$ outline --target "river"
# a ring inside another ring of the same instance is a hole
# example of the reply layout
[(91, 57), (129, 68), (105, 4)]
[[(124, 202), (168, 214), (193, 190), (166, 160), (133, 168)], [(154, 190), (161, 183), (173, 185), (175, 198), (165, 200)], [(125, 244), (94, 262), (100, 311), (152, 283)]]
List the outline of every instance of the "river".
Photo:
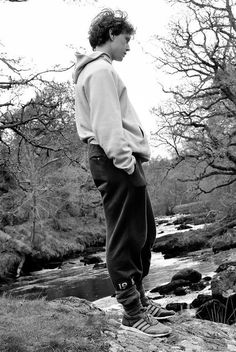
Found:
[[(60, 268), (53, 269), (49, 269), (33, 272), (29, 275), (20, 277), (12, 285), (6, 286), (3, 294), (13, 296), (24, 297), (30, 299), (45, 297), (48, 300), (69, 296), (75, 296), (80, 298), (84, 298), (90, 301), (94, 301), (113, 294), (114, 291), (106, 268), (100, 269), (93, 269), (93, 265), (85, 265), (80, 261), (81, 257), (65, 261)], [(164, 259), (161, 253), (153, 253), (149, 276), (145, 278), (144, 283), (146, 289), (149, 290), (156, 286), (169, 282), (174, 274), (181, 269), (186, 268), (192, 268), (198, 270), (203, 276), (212, 275), (217, 266), (209, 254), (208, 260), (200, 260), (195, 256), (188, 256), (168, 259)], [(158, 227), (158, 236), (163, 236), (163, 225)], [(105, 260), (105, 252), (100, 252), (95, 254)], [(165, 234), (173, 232), (173, 227), (169, 226)]]

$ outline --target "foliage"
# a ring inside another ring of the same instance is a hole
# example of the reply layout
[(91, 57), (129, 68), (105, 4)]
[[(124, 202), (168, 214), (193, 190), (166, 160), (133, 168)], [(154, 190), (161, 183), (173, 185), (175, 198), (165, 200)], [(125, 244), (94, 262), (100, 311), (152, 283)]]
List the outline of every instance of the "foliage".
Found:
[(168, 89), (162, 88), (171, 97), (165, 106), (153, 109), (153, 113), (158, 116), (159, 126), (157, 133), (158, 138), (172, 149), (175, 165), (185, 162), (192, 176), (182, 177), (183, 181), (196, 181), (200, 192), (208, 193), (218, 188), (225, 187), (236, 182), (236, 126), (235, 122), (236, 106), (236, 83), (235, 58), (236, 30), (234, 12), (235, 4), (229, 0), (215, 1), (205, 0), (201, 2), (192, 0), (177, 1), (173, 0), (169, 2), (182, 6), (182, 13), (187, 13), (185, 18), (180, 18), (171, 24), (169, 38), (159, 38), (162, 43), (162, 54), (157, 58), (159, 65), (172, 75), (172, 82), (175, 75), (179, 84)]
[(9, 126), (5, 129), (10, 130), (9, 137), (5, 135), (2, 139), (3, 143), (0, 147), (2, 170), (7, 175), (15, 180), (15, 191), (11, 193), (3, 191), (2, 199), (3, 201), (0, 206), (0, 210), (6, 220), (6, 210), (8, 213), (8, 218), (14, 216), (19, 219), (21, 213), (23, 216), (23, 222), (28, 220), (32, 222), (31, 237), (31, 241), (33, 248), (35, 244), (36, 228), (38, 224), (42, 228), (43, 221), (48, 218), (53, 218), (56, 212), (60, 207), (62, 199), (57, 192), (58, 183), (55, 180), (55, 172), (63, 169), (66, 165), (77, 164), (79, 169), (87, 170), (85, 164), (83, 166), (85, 149), (79, 139), (76, 131), (75, 122), (73, 118), (74, 102), (72, 88), (69, 83), (61, 83), (50, 82), (41, 93), (37, 93), (35, 97), (15, 111), (6, 113), (2, 115), (3, 121), (2, 128)]
[(165, 159), (153, 159), (149, 164), (145, 166), (145, 169), (147, 177), (149, 192), (152, 203), (155, 216), (160, 215), (169, 215), (173, 214), (173, 209), (176, 205), (181, 204), (188, 203), (194, 201), (196, 193), (193, 189), (191, 183), (183, 183), (178, 180), (182, 175), (186, 175), (186, 170), (184, 165), (181, 165), (177, 168), (171, 168), (171, 160)]

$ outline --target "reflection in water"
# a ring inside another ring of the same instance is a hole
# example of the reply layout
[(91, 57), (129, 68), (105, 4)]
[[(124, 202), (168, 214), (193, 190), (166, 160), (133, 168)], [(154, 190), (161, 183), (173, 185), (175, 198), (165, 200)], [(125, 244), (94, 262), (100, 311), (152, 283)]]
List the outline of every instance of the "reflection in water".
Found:
[(109, 277), (105, 277), (99, 277), (86, 279), (82, 281), (79, 281), (78, 285), (64, 285), (57, 287), (51, 287), (47, 290), (47, 294), (46, 299), (51, 300), (58, 298), (63, 297), (73, 296), (86, 299), (86, 300), (93, 301), (105, 296), (113, 295), (114, 290)]

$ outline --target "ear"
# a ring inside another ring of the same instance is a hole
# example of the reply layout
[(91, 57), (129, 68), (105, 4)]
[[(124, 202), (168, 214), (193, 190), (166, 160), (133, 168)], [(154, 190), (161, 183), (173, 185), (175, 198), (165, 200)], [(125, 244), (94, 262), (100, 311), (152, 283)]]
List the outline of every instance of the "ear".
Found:
[(112, 29), (109, 29), (109, 35), (111, 42), (114, 38), (114, 36), (112, 32)]

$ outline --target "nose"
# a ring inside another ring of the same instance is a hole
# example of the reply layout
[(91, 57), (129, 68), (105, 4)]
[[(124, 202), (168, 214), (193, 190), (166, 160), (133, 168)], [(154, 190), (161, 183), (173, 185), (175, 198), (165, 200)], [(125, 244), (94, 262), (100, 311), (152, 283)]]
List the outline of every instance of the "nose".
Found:
[(130, 47), (128, 42), (126, 46), (126, 51), (130, 51)]

